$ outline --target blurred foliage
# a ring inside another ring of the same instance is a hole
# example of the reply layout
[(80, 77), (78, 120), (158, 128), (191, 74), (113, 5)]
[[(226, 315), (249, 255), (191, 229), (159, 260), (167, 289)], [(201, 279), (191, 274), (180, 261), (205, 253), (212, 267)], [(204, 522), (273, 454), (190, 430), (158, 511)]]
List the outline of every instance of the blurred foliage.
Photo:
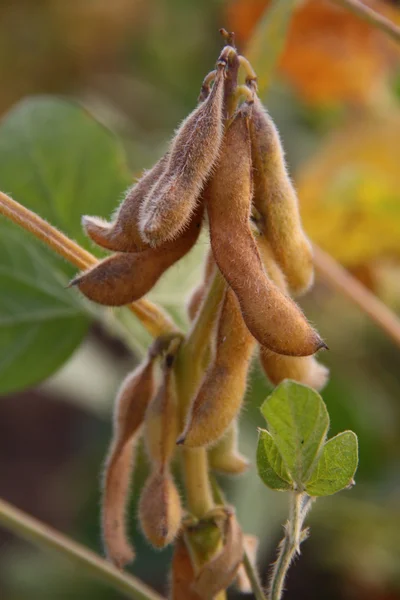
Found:
[[(211, 69), (220, 45), (218, 27), (234, 29), (243, 52), (269, 4), (267, 0), (193, 1), (132, 0), (64, 2), (57, 0), (3, 0), (0, 5), (0, 113), (30, 94), (61, 94), (69, 101), (48, 97), (25, 100), (5, 116), (0, 128), (0, 187), (85, 245), (80, 226), (81, 213), (110, 216), (130, 180), (160, 157), (176, 124), (194, 106), (202, 78)], [(267, 104), (281, 131), (291, 168), (299, 184), (304, 220), (310, 236), (350, 268), (375, 267), (388, 258), (396, 262), (399, 254), (399, 50), (380, 33), (326, 0), (304, 0), (295, 11), (275, 81), (268, 90)], [(331, 368), (332, 379), (323, 394), (330, 415), (332, 435), (350, 427), (360, 439), (360, 462), (355, 490), (330, 499), (321, 499), (311, 517), (312, 536), (289, 578), (287, 599), (297, 598), (337, 600), (394, 600), (400, 598), (398, 525), (399, 519), (400, 397), (399, 351), (346, 301), (319, 284), (302, 303), (332, 349), (322, 358)], [(133, 361), (106, 330), (93, 332), (62, 371), (35, 390), (2, 398), (0, 405), (0, 494), (101, 552), (99, 529), (98, 479), (111, 431), (110, 414), (116, 384)], [(30, 238), (2, 221), (0, 271), (0, 388), (2, 393), (32, 385), (58, 368), (82, 340), (93, 318), (92, 309), (64, 288), (74, 270)], [(4, 533), (1, 538), (0, 594), (5, 600), (95, 598), (118, 598), (115, 593), (72, 570), (62, 559), (38, 552)], [(268, 491), (258, 479), (254, 467), (240, 479), (220, 478), (231, 502), (236, 506), (245, 530), (258, 535), (262, 542), (260, 564), (264, 579), (287, 511), (280, 494)], [(158, 284), (151, 295), (185, 324), (185, 297), (200, 275), (205, 240)], [(241, 423), (241, 451), (255, 461), (256, 427), (264, 424), (259, 408), (270, 388), (255, 366)], [(138, 558), (132, 570), (161, 590), (171, 555), (152, 553), (137, 530), (134, 499), (130, 511)], [(384, 292), (399, 306), (398, 270), (388, 270)], [(371, 0), (369, 4), (399, 22), (399, 2)], [(117, 139), (90, 117), (91, 113), (118, 135)], [(19, 367), (18, 382), (12, 375), (12, 365)], [(143, 461), (136, 482), (145, 477)], [(262, 81), (263, 57), (258, 66)], [(125, 147), (129, 172), (120, 143)]]

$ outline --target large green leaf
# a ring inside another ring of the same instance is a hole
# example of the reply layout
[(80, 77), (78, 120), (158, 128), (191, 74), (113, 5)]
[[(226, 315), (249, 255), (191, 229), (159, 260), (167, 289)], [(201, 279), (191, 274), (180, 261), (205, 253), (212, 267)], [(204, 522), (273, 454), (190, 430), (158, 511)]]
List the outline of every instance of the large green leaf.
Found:
[[(17, 105), (0, 125), (0, 188), (20, 202), (46, 219), (83, 245), (91, 245), (81, 231), (81, 215), (86, 213), (107, 216), (113, 211), (130, 180), (121, 148), (114, 136), (87, 114), (85, 110), (77, 105), (49, 97), (40, 97), (26, 100)], [(82, 340), (91, 321), (76, 291), (66, 290), (69, 277), (77, 270), (59, 257), (55, 257), (29, 234), (0, 217), (0, 394), (22, 389), (44, 379), (60, 367)]]
[(326, 407), (318, 393), (313, 389), (290, 380), (285, 380), (274, 390), (261, 407), (261, 412), (267, 421), (270, 432), (282, 457), (284, 463), (292, 479), (301, 487), (308, 481), (324, 444), (329, 426), (329, 418)]
[(108, 217), (117, 206), (131, 180), (125, 161), (121, 145), (115, 137), (77, 104), (51, 97), (32, 97), (19, 103), (6, 117), (0, 126), (0, 188), (22, 204), (34, 211), (81, 244), (95, 251), (95, 247), (84, 235), (81, 228), (81, 217), (84, 213)]
[(311, 496), (324, 496), (334, 494), (351, 485), (358, 463), (358, 445), (357, 436), (351, 431), (346, 431), (339, 434), (327, 442), (324, 447), (315, 469), (309, 481), (306, 485), (306, 492)]
[(278, 449), (272, 437), (268, 431), (261, 429), (259, 433), (259, 437), (257, 449), (257, 468), (259, 476), (266, 485), (272, 489), (279, 491), (286, 491), (293, 488), (290, 478)]
[(246, 55), (250, 61), (258, 76), (258, 86), (260, 94), (265, 94), (270, 84), (277, 62), (285, 44), (287, 32), (291, 16), (293, 11), (298, 4), (298, 0), (273, 0), (272, 4), (267, 8), (264, 15), (258, 24), (248, 44)]

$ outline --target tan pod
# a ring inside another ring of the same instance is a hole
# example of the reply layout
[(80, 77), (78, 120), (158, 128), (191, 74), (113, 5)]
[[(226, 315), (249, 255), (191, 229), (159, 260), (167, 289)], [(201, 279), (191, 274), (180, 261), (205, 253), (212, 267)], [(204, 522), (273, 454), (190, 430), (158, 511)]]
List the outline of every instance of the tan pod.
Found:
[(140, 228), (143, 239), (153, 246), (157, 246), (180, 235), (194, 211), (205, 182), (218, 158), (223, 136), (223, 111), (224, 73), (225, 64), (221, 63), (218, 67), (214, 85), (209, 96), (187, 117), (178, 130), (171, 144), (168, 164), (165, 172), (149, 192), (140, 209)]
[(147, 360), (128, 376), (122, 384), (117, 397), (114, 420), (114, 435), (110, 450), (107, 458), (103, 480), (102, 519), (102, 525), (104, 542), (107, 554), (114, 564), (120, 568), (132, 561), (135, 555), (127, 536), (125, 517), (126, 504), (128, 499), (133, 459), (133, 454), (138, 432), (142, 424), (147, 407), (151, 399), (154, 389), (154, 367), (153, 360)]
[(254, 188), (253, 202), (257, 209), (264, 218), (266, 235), (270, 243), (277, 261), (286, 276), (290, 292), (294, 294), (304, 293), (313, 283), (313, 261), (311, 245), (302, 228), (297, 195), (287, 171), (282, 147), (278, 131), (269, 115), (262, 105), (258, 97), (255, 97), (250, 124), (251, 147), (252, 153)]
[(136, 253), (117, 253), (103, 260), (95, 266), (76, 277), (70, 284), (78, 287), (81, 292), (90, 300), (108, 306), (121, 306), (136, 301), (149, 292), (164, 272), (176, 262), (189, 252), (196, 242), (200, 232), (203, 216), (203, 208), (200, 204), (191, 219), (189, 227), (180, 237), (173, 241), (168, 242), (156, 249), (152, 248)]
[(149, 246), (141, 237), (139, 229), (139, 211), (142, 203), (147, 194), (158, 180), (164, 171), (168, 162), (168, 153), (154, 165), (152, 169), (144, 173), (140, 179), (134, 186), (129, 189), (112, 222), (108, 222), (98, 217), (84, 216), (82, 219), (82, 225), (87, 235), (97, 244), (102, 247), (113, 251), (124, 252), (137, 252), (145, 249)]
[(261, 345), (281, 354), (297, 356), (311, 355), (325, 345), (317, 333), (310, 325), (297, 305), (287, 296), (281, 292), (265, 273), (249, 223), (252, 191), (251, 176), (251, 159), (247, 109), (241, 109), (226, 134), (220, 160), (205, 194), (210, 226), (211, 243), (215, 260), (225, 278), (237, 296), (245, 322), (249, 330)]
[(196, 316), (199, 309), (201, 305), (213, 274), (214, 274), (216, 267), (214, 258), (211, 250), (209, 250), (206, 259), (205, 263), (203, 279), (197, 287), (193, 291), (190, 297), (187, 305), (188, 315), (192, 322)]
[(237, 300), (232, 290), (227, 289), (219, 319), (216, 346), (215, 356), (191, 405), (184, 430), (177, 443), (190, 447), (200, 447), (214, 443), (222, 436), (238, 413), (241, 406), (246, 388), (247, 375), (255, 342), (244, 323)]
[(210, 468), (221, 473), (231, 475), (237, 475), (246, 471), (249, 467), (250, 463), (238, 450), (238, 424), (236, 419), (231, 424), (221, 439), (217, 443), (208, 450), (208, 459)]
[(154, 471), (149, 477), (141, 494), (139, 504), (139, 519), (144, 534), (150, 543), (157, 548), (162, 548), (171, 543), (179, 532), (182, 515), (182, 508), (179, 494), (175, 484), (171, 476), (168, 471)]

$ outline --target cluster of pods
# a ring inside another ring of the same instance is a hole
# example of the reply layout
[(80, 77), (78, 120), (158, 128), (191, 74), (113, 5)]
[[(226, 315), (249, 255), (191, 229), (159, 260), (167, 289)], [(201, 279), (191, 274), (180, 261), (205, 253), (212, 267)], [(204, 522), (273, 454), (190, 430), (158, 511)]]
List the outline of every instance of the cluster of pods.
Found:
[[(312, 248), (302, 229), (296, 194), (287, 172), (278, 131), (257, 95), (256, 79), (247, 61), (230, 45), (225, 45), (214, 69), (204, 80), (198, 105), (177, 130), (166, 154), (130, 189), (111, 222), (94, 217), (83, 217), (83, 225), (89, 238), (113, 253), (71, 282), (89, 299), (104, 305), (119, 306), (138, 300), (150, 290), (162, 274), (194, 246), (204, 222), (208, 221), (211, 246), (206, 262), (203, 281), (191, 296), (188, 307), (190, 319), (195, 320), (216, 276), (225, 279), (224, 293), (215, 318), (215, 328), (207, 367), (192, 398), (181, 401), (178, 396), (175, 363), (179, 340), (165, 335), (153, 343), (144, 362), (123, 381), (116, 403), (113, 441), (105, 469), (103, 512), (104, 539), (110, 557), (120, 568), (134, 557), (126, 535), (124, 515), (128, 492), (133, 450), (139, 436), (143, 434), (152, 470), (140, 496), (139, 517), (144, 534), (155, 547), (164, 547), (180, 533), (183, 516), (180, 496), (171, 474), (171, 461), (179, 443), (185, 449), (207, 447), (209, 467), (228, 473), (239, 473), (247, 468), (247, 460), (237, 452), (237, 418), (245, 393), (247, 377), (255, 347), (259, 348), (261, 365), (273, 385), (288, 377), (321, 390), (329, 373), (312, 355), (326, 346), (292, 298), (305, 292), (313, 282)], [(242, 555), (243, 538), (234, 516), (227, 511), (223, 518), (223, 548), (199, 570), (191, 568), (190, 586), (181, 597), (193, 598), (212, 597), (222, 584), (216, 575), (219, 563), (223, 563), (224, 586), (235, 577)], [(239, 67), (246, 71), (246, 85), (237, 85)], [(176, 546), (177, 557), (185, 551), (180, 537)]]

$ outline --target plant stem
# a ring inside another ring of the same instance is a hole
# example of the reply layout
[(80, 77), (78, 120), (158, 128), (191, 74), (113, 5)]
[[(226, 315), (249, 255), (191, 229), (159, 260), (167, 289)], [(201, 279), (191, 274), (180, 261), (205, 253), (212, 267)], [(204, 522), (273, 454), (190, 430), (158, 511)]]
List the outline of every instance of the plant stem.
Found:
[(248, 578), (251, 584), (252, 590), (254, 594), (255, 600), (266, 600), (266, 596), (265, 596), (260, 583), (258, 575), (253, 566), (245, 549), (243, 559), (243, 565), (245, 569)]
[[(10, 220), (35, 236), (55, 252), (80, 269), (86, 269), (95, 265), (98, 261), (96, 257), (69, 238), (36, 214), (0, 191), (0, 213)], [(147, 299), (141, 299), (129, 306), (129, 310), (138, 318), (149, 333), (154, 337), (172, 331), (179, 330), (163, 310)]]
[(285, 536), (279, 545), (278, 556), (273, 568), (269, 590), (269, 600), (281, 600), (283, 592), (283, 588), (289, 568), (295, 556), (300, 553), (300, 544), (307, 536), (307, 531), (302, 530), (305, 517), (308, 511), (303, 509), (307, 500), (306, 494), (298, 492), (290, 492), (289, 519), (285, 527)]
[(399, 43), (400, 41), (400, 28), (388, 18), (376, 12), (368, 6), (362, 3), (358, 0), (332, 0), (343, 8), (348, 10), (354, 14), (385, 33)]
[(140, 600), (163, 600), (163, 597), (135, 578), (120, 571), (111, 564), (86, 548), (9, 504), (5, 501), (0, 499), (0, 522), (5, 528), (37, 545), (52, 551), (58, 552), (100, 580), (118, 590), (128, 598)]
[(345, 269), (332, 257), (317, 246), (313, 245), (314, 257), (314, 262), (316, 269), (327, 282), (352, 301), (358, 306), (400, 347), (400, 320), (390, 309), (371, 292)]
[(182, 459), (185, 481), (185, 485), (188, 509), (196, 517), (201, 518), (214, 507), (213, 497), (208, 475), (208, 467), (207, 454), (205, 448), (198, 448), (194, 449), (182, 449)]

